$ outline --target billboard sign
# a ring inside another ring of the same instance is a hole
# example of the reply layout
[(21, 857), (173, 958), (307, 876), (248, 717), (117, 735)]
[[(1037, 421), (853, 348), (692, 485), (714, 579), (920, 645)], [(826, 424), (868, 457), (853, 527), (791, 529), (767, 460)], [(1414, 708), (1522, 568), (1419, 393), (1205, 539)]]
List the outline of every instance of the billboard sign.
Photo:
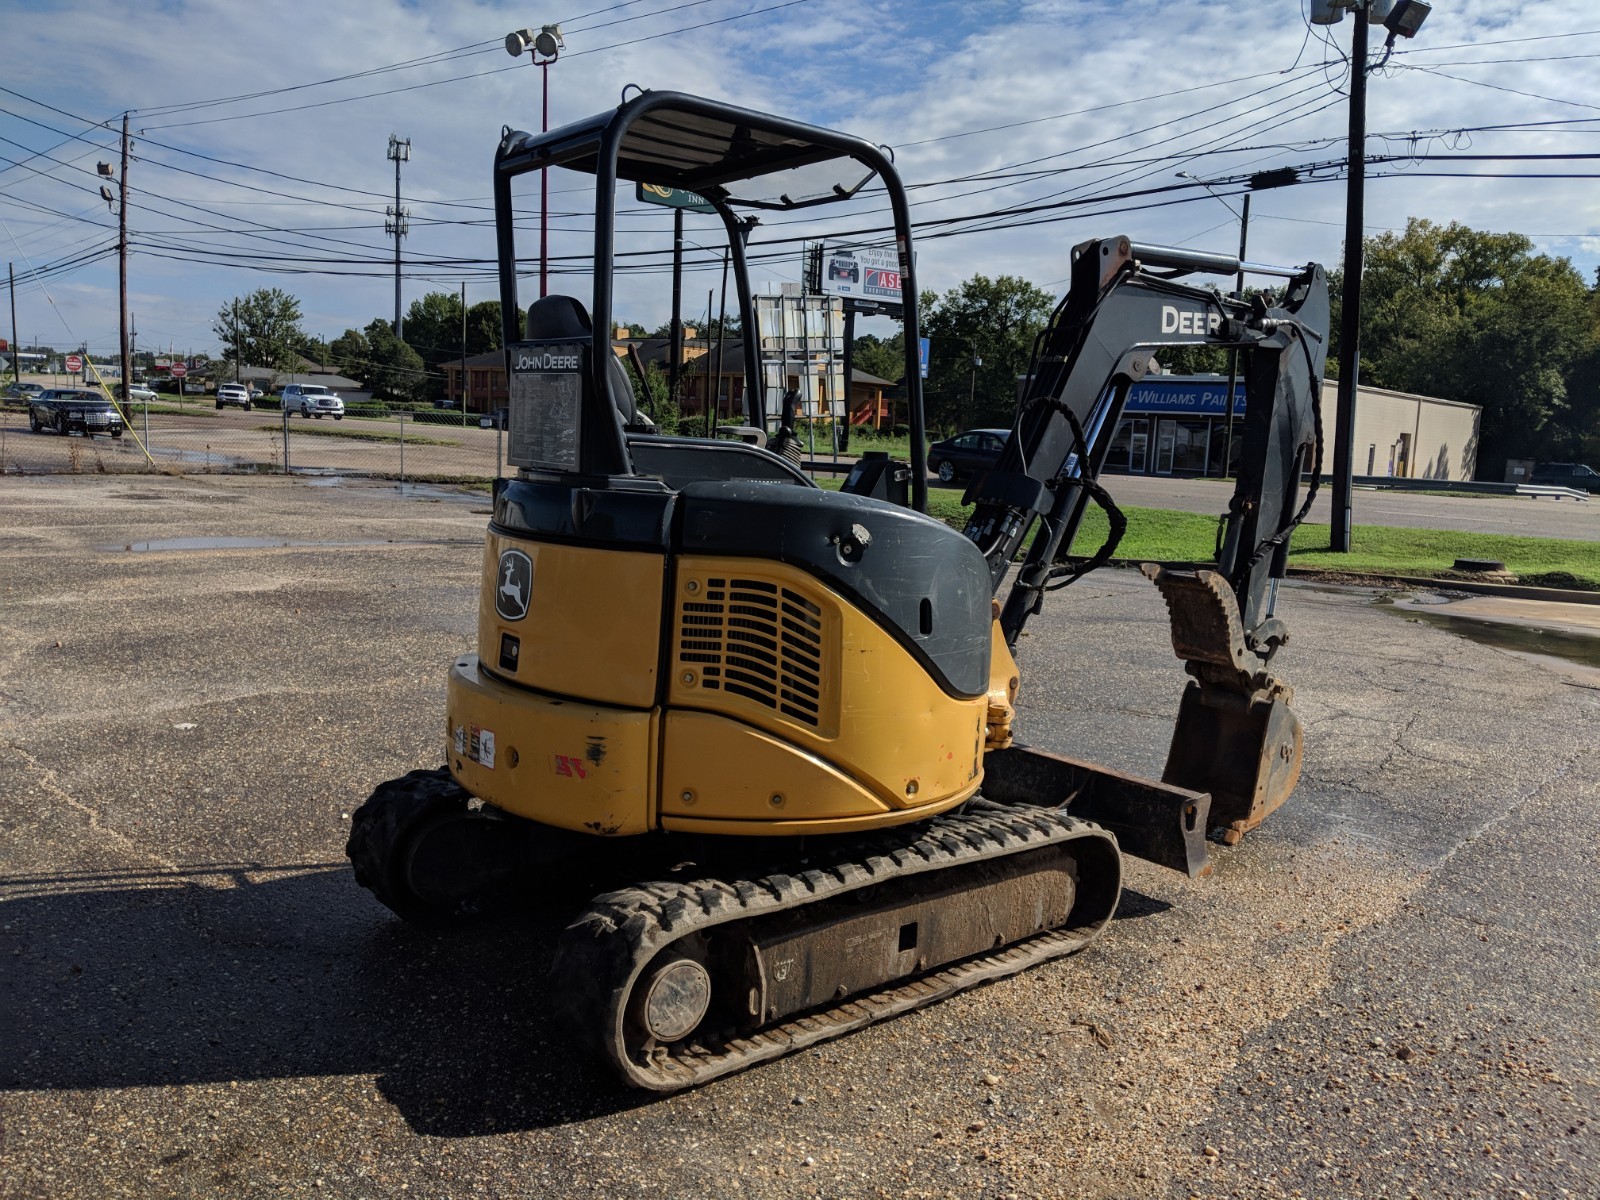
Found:
[(820, 289), (822, 294), (898, 304), (902, 301), (900, 264), (897, 252), (893, 247), (868, 247), (824, 242), (822, 250)]
[(930, 339), (926, 337), (919, 337), (919, 377), (927, 380), (929, 372), (930, 350)]
[(699, 195), (690, 191), (641, 182), (636, 185), (636, 199), (642, 202), (683, 209), (694, 212), (711, 214), (716, 212), (715, 207)]

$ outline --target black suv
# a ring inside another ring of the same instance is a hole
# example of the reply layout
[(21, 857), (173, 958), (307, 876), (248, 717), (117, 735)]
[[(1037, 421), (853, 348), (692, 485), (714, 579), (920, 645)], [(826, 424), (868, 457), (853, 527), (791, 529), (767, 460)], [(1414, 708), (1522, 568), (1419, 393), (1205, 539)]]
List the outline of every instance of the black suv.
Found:
[(1587, 465), (1574, 463), (1543, 463), (1537, 465), (1530, 479), (1531, 484), (1541, 486), (1559, 486), (1588, 491), (1592, 493), (1600, 493), (1600, 474)]

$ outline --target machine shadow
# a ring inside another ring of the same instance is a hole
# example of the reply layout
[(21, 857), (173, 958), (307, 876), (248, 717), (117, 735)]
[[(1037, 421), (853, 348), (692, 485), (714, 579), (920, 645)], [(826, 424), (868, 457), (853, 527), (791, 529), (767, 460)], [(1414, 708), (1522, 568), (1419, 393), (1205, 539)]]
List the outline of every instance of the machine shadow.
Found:
[(564, 1124), (641, 1105), (653, 1097), (622, 1087), (588, 1063), (552, 1023), (547, 967), (557, 936), (571, 914), (553, 909), (509, 921), (438, 931), (417, 930), (392, 918), (356, 885), (344, 865), (310, 864), (293, 869), (228, 866), (169, 874), (0, 879), (11, 895), (0, 921), (0, 950), (8, 964), (0, 988), (0, 1086), (8, 1090), (117, 1088), (327, 1075), (376, 1074), (378, 1088), (419, 1133), (456, 1137)]
[(1174, 906), (1171, 902), (1145, 894), (1134, 889), (1124, 886), (1112, 921), (1133, 920), (1151, 916), (1171, 910)]

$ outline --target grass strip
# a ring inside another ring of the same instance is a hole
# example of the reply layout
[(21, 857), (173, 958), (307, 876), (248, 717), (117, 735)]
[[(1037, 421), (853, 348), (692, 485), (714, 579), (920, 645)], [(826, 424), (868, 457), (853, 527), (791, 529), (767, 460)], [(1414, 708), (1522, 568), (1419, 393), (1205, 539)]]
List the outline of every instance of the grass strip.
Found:
[[(1332, 552), (1328, 525), (1307, 523), (1297, 529), (1291, 543), (1290, 566), (1344, 574), (1393, 575), (1429, 577), (1450, 570), (1458, 557), (1502, 561), (1524, 584), (1600, 591), (1600, 541), (1584, 541), (1463, 531), (1363, 525), (1353, 527), (1349, 553)], [(1214, 561), (1217, 517), (1174, 510), (1123, 506), (1128, 528), (1115, 554), (1122, 559), (1205, 563)], [(960, 491), (929, 488), (929, 514), (958, 529), (963, 527), (972, 507), (961, 503)], [(1090, 506), (1075, 544), (1076, 553), (1088, 555), (1104, 542), (1109, 526), (1100, 509)], [(823, 486), (837, 488), (839, 481), (823, 480)]]

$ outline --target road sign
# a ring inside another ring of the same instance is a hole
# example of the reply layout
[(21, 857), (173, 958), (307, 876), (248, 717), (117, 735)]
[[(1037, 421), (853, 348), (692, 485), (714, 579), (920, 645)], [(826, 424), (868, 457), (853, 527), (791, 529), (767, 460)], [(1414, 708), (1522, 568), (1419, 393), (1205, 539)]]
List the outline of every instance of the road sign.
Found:
[(715, 213), (716, 209), (702, 197), (690, 191), (640, 182), (636, 186), (636, 198), (642, 202), (678, 208), (700, 213)]
[(65, 366), (68, 373), (78, 373), (82, 371), (84, 366), (84, 361), (82, 357), (75, 354), (67, 356), (65, 360)]
[(184, 364), (176, 363), (170, 367), (170, 373), (173, 378), (181, 379), (186, 376), (188, 369)]

